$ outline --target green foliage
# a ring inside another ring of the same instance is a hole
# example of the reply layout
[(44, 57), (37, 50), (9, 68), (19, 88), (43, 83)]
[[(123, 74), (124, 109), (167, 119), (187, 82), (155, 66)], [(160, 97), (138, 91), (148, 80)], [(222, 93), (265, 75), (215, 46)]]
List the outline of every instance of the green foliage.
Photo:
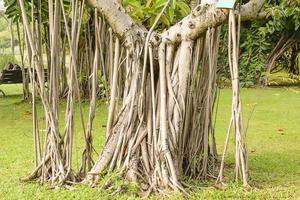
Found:
[[(254, 85), (259, 83), (262, 77), (262, 73), (264, 69), (266, 58), (266, 56), (270, 49), (269, 48), (270, 44), (268, 43), (268, 39), (259, 32), (259, 27), (263, 24), (259, 21), (251, 23), (250, 27), (248, 27), (244, 23), (241, 29), (241, 34), (240, 43), (241, 41), (240, 50), (240, 66), (239, 70), (240, 82), (242, 87), (250, 87)], [(223, 26), (221, 34), (221, 42), (219, 51), (218, 68), (218, 73), (219, 77), (223, 83), (230, 79), (229, 65), (228, 60), (228, 25)]]
[(253, 23), (249, 29), (244, 27), (241, 31), (241, 35), (240, 58), (240, 78), (242, 87), (249, 87), (259, 83), (262, 77), (263, 72), (265, 69), (265, 64), (267, 56), (270, 50), (270, 44), (268, 38), (263, 35), (259, 30), (262, 24), (262, 23), (258, 21)]
[[(149, 28), (152, 26), (157, 16), (161, 11), (168, 0), (146, 0), (145, 2), (140, 0), (123, 0), (122, 3), (126, 10), (129, 14), (139, 25), (143, 25)], [(171, 0), (166, 10), (159, 21), (159, 25), (160, 29), (163, 29), (169, 27), (190, 13), (190, 8), (185, 0)]]
[(265, 33), (266, 34), (272, 34), (277, 32), (290, 31), (295, 32), (299, 31), (300, 23), (300, 0), (281, 0), (279, 4), (275, 4), (275, 5), (271, 3), (267, 4), (266, 5), (265, 11), (268, 19), (268, 21), (265, 26), (261, 28), (261, 32)]
[[(38, 13), (40, 14), (41, 19), (42, 23), (48, 23), (48, 1), (41, 1), (41, 4), (39, 8), (38, 0), (32, 0), (34, 1), (28, 0), (24, 0), (24, 5), (28, 19), (29, 21), (33, 20), (31, 19), (31, 15), (32, 3), (33, 3), (35, 11), (34, 13), (34, 17), (37, 18)], [(21, 13), (21, 9), (19, 5), (17, 0), (4, 0), (5, 5), (6, 9), (5, 14), (7, 17), (8, 18), (12, 18), (14, 22), (18, 21), (22, 22), (21, 17), (22, 17)], [(69, 0), (63, 0), (64, 6), (66, 7), (66, 11), (68, 9), (71, 1)], [(37, 12), (36, 10), (39, 9), (41, 12)]]
[[(266, 60), (269, 54), (275, 46), (282, 34), (286, 34), (292, 36), (300, 41), (300, 0), (283, 0), (279, 2), (270, 0), (265, 6), (264, 10), (266, 14), (266, 18), (243, 22), (242, 23), (241, 31), (240, 60), (240, 81), (242, 87), (249, 87), (261, 83), (265, 70)], [(228, 66), (227, 41), (227, 26), (224, 26), (221, 37), (221, 44), (219, 60), (219, 75), (223, 81), (229, 79), (230, 77)]]
[(0, 71), (2, 71), (2, 67), (3, 68), (5, 64), (10, 63), (8, 62), (15, 64), (17, 62), (15, 57), (13, 55), (5, 54), (1, 54), (0, 57)]
[[(12, 18), (14, 22), (19, 21), (21, 21), (21, 10), (18, 4), (17, 0), (4, 0), (5, 6), (6, 7), (5, 14), (7, 17), (8, 18)], [(24, 5), (26, 9), (27, 11), (28, 9), (27, 15), (30, 16), (30, 5), (28, 0), (26, 0), (24, 1)], [(29, 16), (28, 18), (30, 19)]]
[(286, 71), (279, 71), (281, 72), (273, 73), (266, 73), (266, 77), (268, 81), (268, 83), (267, 81), (268, 86), (282, 87), (287, 86), (285, 87), (294, 86), (300, 86), (300, 76), (288, 74)]

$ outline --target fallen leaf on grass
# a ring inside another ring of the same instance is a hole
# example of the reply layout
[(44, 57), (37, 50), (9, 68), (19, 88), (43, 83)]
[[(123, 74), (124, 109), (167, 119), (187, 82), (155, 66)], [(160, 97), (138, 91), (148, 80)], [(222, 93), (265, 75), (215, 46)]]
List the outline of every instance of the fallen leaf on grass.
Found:
[(251, 149), (250, 151), (251, 153), (256, 152), (256, 149)]
[(22, 115), (31, 115), (32, 113), (28, 111), (26, 111), (22, 113), (24, 114)]

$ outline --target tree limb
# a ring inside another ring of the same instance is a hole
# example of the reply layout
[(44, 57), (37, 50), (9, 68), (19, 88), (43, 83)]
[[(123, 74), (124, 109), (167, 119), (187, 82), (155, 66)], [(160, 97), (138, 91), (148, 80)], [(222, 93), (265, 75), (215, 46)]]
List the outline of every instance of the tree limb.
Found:
[[(228, 17), (228, 13), (229, 13), (227, 9), (217, 9), (214, 5), (210, 5), (206, 4), (204, 5), (198, 5), (192, 12), (192, 13), (184, 18), (179, 22), (173, 26), (167, 31), (162, 34), (162, 40), (166, 42), (177, 43), (181, 42), (181, 40), (193, 40), (199, 37), (203, 33), (210, 27), (215, 27), (223, 23)], [(241, 14), (242, 20), (247, 20), (252, 18), (256, 16), (258, 12), (264, 4), (265, 0), (252, 0), (246, 4), (241, 6)]]
[(262, 13), (263, 12), (259, 12), (264, 4), (265, 2), (265, 0), (251, 0), (251, 1), (241, 7), (241, 10), (242, 20), (249, 20), (257, 17), (261, 17)]
[[(193, 40), (199, 37), (203, 33), (210, 27), (214, 27), (219, 25), (223, 23), (228, 17), (228, 13), (229, 13), (227, 9), (217, 9), (215, 5), (201, 4), (196, 7), (192, 12), (192, 13), (184, 18), (179, 22), (170, 28), (165, 32), (161, 34), (161, 37), (164, 42), (178, 43), (184, 40)], [(145, 31), (140, 27), (136, 23), (125, 11), (123, 7), (115, 0), (87, 0), (88, 5), (92, 7), (96, 8), (103, 14), (115, 33), (119, 35), (122, 41), (126, 41), (125, 46), (129, 46), (134, 43), (134, 40), (139, 39), (144, 39)], [(258, 12), (262, 7), (265, 1), (266, 0), (252, 0), (247, 3), (241, 6), (241, 10), (242, 20), (248, 20), (254, 18), (258, 16)], [(156, 42), (159, 39), (155, 38)]]
[(96, 8), (102, 14), (103, 14), (108, 23), (111, 27), (114, 32), (119, 36), (121, 41), (126, 41), (125, 46), (129, 46), (133, 44), (135, 40), (139, 39), (144, 38), (145, 32), (142, 28), (138, 26), (134, 20), (127, 14), (122, 6), (115, 0), (87, 0), (87, 4), (91, 7)]

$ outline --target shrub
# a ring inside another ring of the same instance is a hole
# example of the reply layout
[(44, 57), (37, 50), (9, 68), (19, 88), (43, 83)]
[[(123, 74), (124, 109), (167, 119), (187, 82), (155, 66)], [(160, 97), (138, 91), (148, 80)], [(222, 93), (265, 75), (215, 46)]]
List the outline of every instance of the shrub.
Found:
[(9, 62), (14, 64), (16, 63), (16, 59), (13, 55), (9, 54), (0, 54), (0, 64), (1, 72), (2, 70), (5, 65), (5, 64), (9, 63)]

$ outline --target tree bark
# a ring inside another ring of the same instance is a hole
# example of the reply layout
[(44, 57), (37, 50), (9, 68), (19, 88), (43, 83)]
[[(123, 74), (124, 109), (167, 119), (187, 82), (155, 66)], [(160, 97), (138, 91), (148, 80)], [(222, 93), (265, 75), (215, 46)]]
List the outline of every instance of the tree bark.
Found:
[[(217, 26), (225, 22), (228, 18), (228, 10), (215, 8), (214, 0), (204, 0), (189, 15), (163, 33), (152, 33), (153, 27), (148, 31), (143, 27), (137, 25), (134, 21), (125, 11), (117, 0), (87, 0), (88, 4), (102, 13), (111, 28), (110, 39), (106, 47), (113, 46), (113, 32), (118, 37), (115, 44), (115, 52), (112, 48), (105, 54), (113, 69), (107, 70), (112, 78), (112, 91), (107, 128), (107, 140), (101, 155), (86, 177), (85, 182), (95, 185), (104, 170), (120, 170), (130, 180), (138, 180), (147, 185), (147, 191), (163, 192), (170, 189), (174, 191), (184, 191), (181, 184), (182, 178), (184, 174), (198, 178), (213, 177), (216, 164), (215, 160), (216, 152), (213, 125), (213, 110), (216, 82), (216, 68), (219, 34)], [(42, 181), (50, 180), (54, 182), (62, 183), (68, 180), (74, 181), (72, 173), (72, 155), (74, 130), (75, 98), (77, 93), (80, 104), (80, 98), (77, 73), (79, 64), (86, 63), (90, 65), (91, 58), (84, 58), (84, 55), (91, 56), (91, 52), (78, 55), (80, 30), (83, 14), (83, 7), (79, 0), (72, 1), (72, 29), (70, 34), (62, 0), (56, 0), (54, 2), (60, 1), (61, 8), (57, 7), (53, 10), (53, 0), (49, 0), (50, 31), (51, 71), (51, 97), (45, 94), (40, 66), (41, 62), (34, 38), (30, 31), (23, 1), (20, 0), (25, 28), (38, 72), (38, 79), (41, 86), (39, 90), (45, 110), (48, 130), (44, 159), (49, 155), (52, 166), (43, 164), (42, 169)], [(64, 140), (61, 140), (58, 124), (58, 98), (56, 77), (58, 72), (54, 70), (59, 57), (55, 57), (59, 41), (55, 41), (55, 34), (60, 34), (59, 17), (62, 10), (71, 54), (69, 91)], [(243, 6), (246, 20), (260, 9), (262, 0), (254, 0)], [(117, 90), (124, 89), (123, 107), (119, 110), (115, 108), (118, 104), (115, 99), (118, 95)], [(94, 81), (94, 92), (91, 110), (95, 109), (95, 78)], [(87, 51), (92, 46), (85, 41), (83, 49)], [(82, 110), (80, 106), (82, 127), (85, 129)], [(93, 111), (91, 111), (89, 127), (91, 132)], [(154, 64), (153, 51), (158, 58), (158, 63)], [(98, 69), (94, 66), (94, 76)], [(126, 73), (126, 82), (122, 79)], [(90, 133), (83, 132), (89, 138)], [(239, 120), (235, 124), (242, 124)], [(146, 62), (149, 56), (150, 63)], [(235, 87), (239, 81), (235, 81)]]
[(97, 8), (100, 13), (103, 14), (108, 23), (116, 34), (118, 35), (120, 40), (124, 42), (125, 42), (124, 46), (133, 48), (134, 42), (139, 39), (144, 38), (145, 34), (143, 29), (137, 25), (135, 21), (128, 15), (118, 1), (114, 0), (87, 0), (87, 4), (91, 7), (93, 8)]
[[(156, 88), (155, 105), (145, 106), (148, 99), (151, 99), (148, 93), (144, 91), (144, 83), (151, 83), (145, 80), (148, 65), (140, 65), (140, 45), (144, 45), (144, 30), (136, 24), (125, 12), (117, 1), (89, 0), (89, 5), (98, 9), (104, 16), (112, 29), (124, 43), (126, 50), (131, 53), (132, 58), (127, 58), (134, 72), (132, 76), (130, 90), (125, 98), (123, 107), (114, 123), (109, 120), (109, 136), (105, 147), (99, 159), (94, 166), (86, 179), (87, 182), (93, 185), (97, 183), (100, 174), (105, 168), (116, 169), (116, 163), (123, 163), (122, 170), (128, 170), (132, 176), (134, 170), (148, 177), (147, 183), (159, 187), (170, 187), (175, 190), (181, 190), (180, 181), (181, 174), (181, 167), (187, 168), (182, 160), (183, 156), (179, 156), (184, 146), (188, 147), (192, 143), (196, 149), (201, 148), (201, 151), (207, 158), (203, 160), (203, 169), (198, 169), (206, 176), (208, 169), (208, 162), (215, 162), (208, 158), (212, 154), (209, 145), (209, 135), (212, 125), (212, 112), (214, 95), (213, 91), (215, 78), (214, 71), (206, 69), (207, 73), (212, 76), (204, 94), (206, 106), (203, 116), (205, 121), (205, 128), (198, 130), (205, 131), (204, 135), (195, 133), (194, 138), (202, 137), (201, 144), (196, 144), (194, 140), (184, 136), (186, 119), (190, 119), (191, 112), (187, 112), (187, 95), (190, 90), (190, 83), (194, 74), (190, 74), (191, 65), (198, 61), (193, 59), (194, 40), (203, 36), (206, 30), (217, 26), (225, 22), (228, 17), (228, 10), (216, 8), (214, 4), (210, 5), (211, 1), (205, 1), (194, 9), (192, 13), (162, 34), (153, 34), (151, 39), (155, 42), (150, 42), (153, 47), (158, 50), (159, 64), (159, 81)], [(208, 31), (208, 38), (213, 39), (211, 44), (207, 43), (211, 49), (206, 52), (208, 57), (202, 60), (210, 63), (206, 66), (213, 67), (216, 63), (216, 49), (210, 46), (218, 43), (218, 38), (215, 30)], [(246, 18), (252, 13), (259, 10), (261, 6), (251, 5), (254, 1), (256, 5), (257, 0), (248, 2), (244, 8), (247, 12)], [(154, 159), (148, 159), (142, 142), (145, 136), (148, 146)], [(152, 126), (151, 118), (157, 121), (158, 132), (150, 130), (157, 128)], [(130, 167), (140, 165), (140, 162), (145, 168), (138, 169)], [(157, 105), (158, 109), (152, 115), (148, 114)], [(192, 155), (187, 159), (193, 159)], [(145, 129), (144, 124), (149, 128)], [(141, 149), (136, 148), (142, 145)], [(206, 84), (204, 80), (202, 84)]]

